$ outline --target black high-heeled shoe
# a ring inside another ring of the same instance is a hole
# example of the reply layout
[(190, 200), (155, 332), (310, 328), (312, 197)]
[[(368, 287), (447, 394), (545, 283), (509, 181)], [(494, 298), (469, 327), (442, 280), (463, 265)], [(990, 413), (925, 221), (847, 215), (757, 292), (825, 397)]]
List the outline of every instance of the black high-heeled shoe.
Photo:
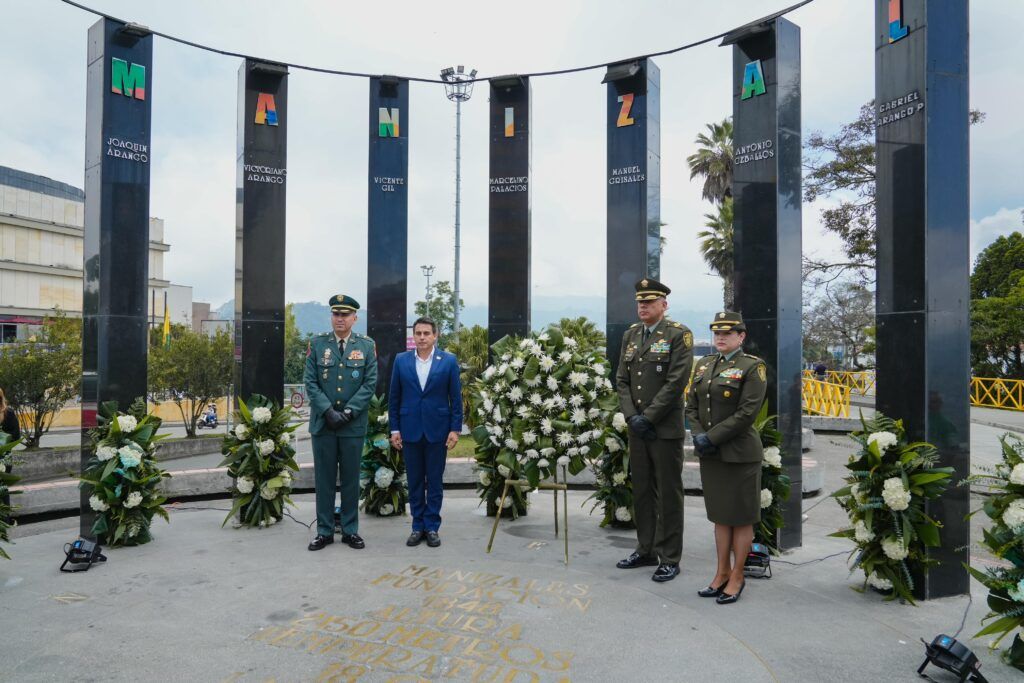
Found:
[(716, 598), (721, 595), (724, 588), (728, 582), (726, 581), (716, 588), (710, 585), (703, 589), (697, 591), (698, 595), (703, 598)]
[(741, 584), (739, 591), (733, 595), (723, 592), (716, 599), (716, 603), (720, 605), (730, 604), (737, 602), (745, 587), (745, 579)]

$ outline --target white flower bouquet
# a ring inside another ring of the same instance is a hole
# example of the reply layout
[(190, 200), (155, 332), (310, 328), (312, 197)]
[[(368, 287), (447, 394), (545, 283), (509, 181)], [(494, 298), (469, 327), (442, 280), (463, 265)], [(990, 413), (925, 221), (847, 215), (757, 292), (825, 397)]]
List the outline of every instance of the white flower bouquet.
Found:
[[(609, 368), (603, 350), (591, 342), (566, 336), (560, 327), (552, 326), (545, 331), (525, 338), (505, 337), (491, 346), (493, 361), (473, 386), (471, 402), (477, 425), (472, 432), (476, 445), (477, 470), (486, 475), (488, 484), (478, 484), (478, 494), (494, 513), (506, 479), (524, 479), (533, 487), (555, 475), (556, 467), (564, 466), (571, 475), (581, 472), (588, 463), (600, 459), (606, 452), (608, 439), (613, 437), (621, 449), (621, 441), (611, 424), (619, 401), (608, 376)], [(515, 487), (506, 513), (514, 517), (526, 511), (526, 493)]]
[(290, 424), (293, 414), (290, 406), (279, 407), (268, 398), (254, 393), (247, 402), (239, 398), (235, 418), (237, 424), (233, 431), (225, 435), (222, 446), (223, 460), (219, 466), (226, 466), (235, 483), (230, 489), (234, 505), (221, 526), (237, 514), (241, 525), (263, 528), (271, 526), (282, 519), (286, 505), (293, 505), (290, 496), (294, 472), (298, 472), (292, 435), (298, 426)]
[(760, 495), (761, 517), (755, 528), (755, 541), (764, 544), (772, 554), (780, 554), (780, 532), (784, 525), (783, 505), (790, 497), (791, 481), (783, 469), (782, 434), (776, 428), (776, 416), (768, 416), (768, 405), (765, 401), (760, 410), (755, 424), (763, 449), (763, 456), (761, 476), (762, 490)]
[(112, 547), (142, 545), (152, 540), (150, 529), (153, 516), (158, 515), (169, 521), (169, 517), (162, 504), (167, 500), (158, 490), (160, 483), (171, 475), (159, 467), (155, 458), (157, 443), (166, 436), (157, 433), (162, 423), (161, 419), (147, 413), (146, 403), (138, 398), (130, 407), (127, 413), (119, 412), (116, 402), (103, 402), (97, 413), (97, 427), (89, 432), (91, 456), (80, 479), (80, 488), (89, 493), (89, 506), (97, 515), (91, 529), (101, 543)]
[(913, 604), (914, 576), (925, 573), (934, 561), (926, 555), (925, 548), (940, 546), (940, 524), (924, 513), (925, 501), (939, 498), (946, 489), (954, 470), (947, 467), (935, 467), (939, 455), (933, 445), (923, 442), (906, 443), (902, 421), (896, 421), (877, 413), (872, 420), (862, 420), (863, 430), (850, 435), (860, 446), (859, 452), (851, 456), (846, 466), (850, 472), (845, 478), (847, 485), (832, 494), (848, 514), (850, 526), (831, 535), (848, 538), (855, 543), (850, 571), (863, 570), (864, 586), (889, 593), (888, 600), (900, 598)]
[(400, 452), (390, 447), (387, 403), (380, 397), (374, 396), (370, 401), (368, 412), (368, 429), (361, 459), (361, 493), (362, 509), (369, 514), (375, 514), (382, 517), (404, 515), (408, 498), (408, 486), (404, 460)]

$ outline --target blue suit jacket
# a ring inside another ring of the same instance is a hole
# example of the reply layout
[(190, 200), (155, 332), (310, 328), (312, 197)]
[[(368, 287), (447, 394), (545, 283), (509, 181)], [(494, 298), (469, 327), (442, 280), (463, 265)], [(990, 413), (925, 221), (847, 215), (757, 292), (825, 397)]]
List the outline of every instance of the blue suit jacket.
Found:
[(391, 432), (400, 431), (403, 441), (415, 442), (425, 438), (428, 442), (437, 443), (445, 441), (449, 432), (461, 433), (463, 413), (461, 390), (460, 370), (456, 357), (452, 354), (435, 348), (434, 357), (425, 387), (421, 389), (416, 371), (416, 351), (407, 351), (397, 355), (393, 365), (389, 395), (389, 428)]

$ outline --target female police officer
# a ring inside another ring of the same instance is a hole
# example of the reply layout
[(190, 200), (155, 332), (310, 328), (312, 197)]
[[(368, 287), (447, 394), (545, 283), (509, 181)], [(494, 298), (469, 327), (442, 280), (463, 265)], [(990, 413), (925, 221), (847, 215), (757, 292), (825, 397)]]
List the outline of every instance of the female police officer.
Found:
[(697, 592), (702, 597), (714, 597), (719, 605), (737, 602), (744, 586), (743, 567), (753, 539), (755, 525), (760, 519), (760, 480), (763, 452), (754, 422), (766, 395), (766, 367), (763, 361), (742, 351), (746, 328), (739, 313), (726, 311), (717, 314), (710, 326), (718, 353), (706, 357), (697, 362), (686, 404), (686, 413), (695, 448), (700, 458), (700, 469), (707, 516), (715, 525), (717, 560), (716, 575), (708, 587)]

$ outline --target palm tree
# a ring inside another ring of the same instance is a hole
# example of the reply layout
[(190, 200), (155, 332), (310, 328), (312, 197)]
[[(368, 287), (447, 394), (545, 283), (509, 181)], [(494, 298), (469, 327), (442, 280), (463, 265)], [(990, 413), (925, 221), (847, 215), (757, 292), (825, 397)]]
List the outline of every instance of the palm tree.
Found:
[(700, 244), (701, 253), (706, 263), (723, 281), (723, 304), (725, 310), (732, 310), (734, 294), (733, 279), (734, 268), (733, 233), (733, 199), (727, 195), (718, 207), (717, 214), (705, 214), (705, 226), (710, 229), (702, 231), (697, 234)]
[(687, 157), (692, 179), (698, 176), (703, 177), (702, 198), (720, 205), (726, 197), (731, 197), (731, 189), (733, 174), (733, 125), (731, 119), (727, 117), (720, 123), (713, 123), (705, 125), (710, 135), (700, 132), (695, 141), (699, 147), (696, 153)]
[(476, 417), (469, 408), (473, 382), (483, 373), (487, 365), (488, 357), (488, 336), (487, 329), (477, 324), (472, 327), (463, 327), (456, 333), (452, 334), (444, 348), (456, 356), (462, 370), (460, 374), (463, 390), (463, 408), (464, 422), (470, 427), (475, 426)]
[(596, 324), (585, 317), (572, 318), (561, 318), (558, 325), (563, 334), (573, 338), (580, 343), (582, 348), (606, 348), (606, 338), (604, 333)]

